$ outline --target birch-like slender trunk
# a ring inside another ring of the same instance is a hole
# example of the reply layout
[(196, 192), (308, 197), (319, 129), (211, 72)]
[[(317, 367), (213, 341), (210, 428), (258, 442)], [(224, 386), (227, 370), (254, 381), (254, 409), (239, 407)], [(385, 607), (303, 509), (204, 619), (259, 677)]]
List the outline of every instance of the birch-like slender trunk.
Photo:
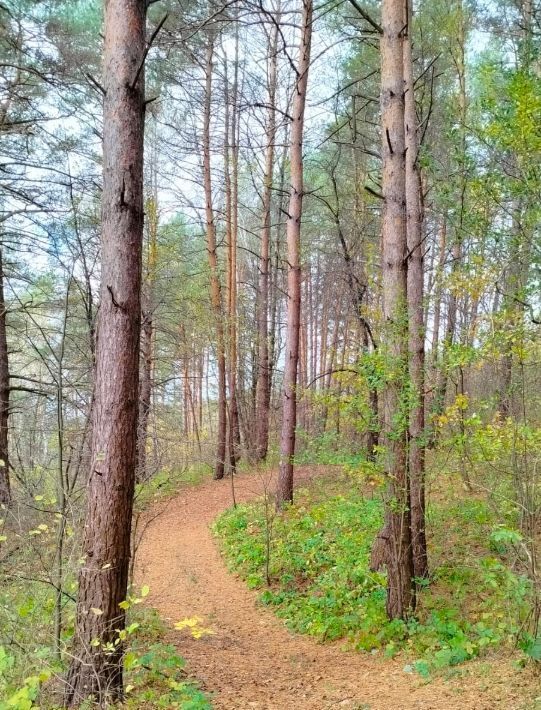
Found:
[(239, 39), (237, 22), (235, 34), (235, 47), (234, 74), (232, 90), (231, 115), (231, 135), (230, 139), (231, 149), (231, 219), (230, 238), (228, 243), (229, 267), (228, 271), (229, 283), (228, 293), (229, 353), (229, 448), (229, 457), (232, 474), (235, 470), (237, 462), (240, 457), (240, 449), (241, 445), (237, 390), (238, 340), (237, 327), (237, 259), (238, 237), (238, 217), (239, 129), (238, 97), (239, 89)]
[(283, 508), (284, 504), (293, 500), (293, 459), (295, 451), (296, 410), (297, 400), (297, 372), (298, 368), (301, 295), (300, 241), (303, 193), (303, 146), (304, 118), (311, 51), (313, 4), (312, 0), (303, 0), (301, 41), (294, 95), (291, 112), (290, 155), (290, 192), (286, 232), (288, 272), (287, 281), (287, 317), (281, 439), (280, 446), (280, 466), (276, 497), (276, 505), (279, 510)]
[(218, 480), (224, 477), (227, 437), (227, 403), (226, 380), (225, 337), (224, 329), (221, 285), (218, 270), (215, 217), (213, 207), (210, 144), (210, 127), (212, 104), (212, 87), (214, 44), (213, 38), (209, 35), (205, 68), (205, 91), (203, 125), (203, 176), (205, 199), (207, 255), (210, 273), (210, 286), (211, 304), (215, 322), (218, 377), (218, 407), (217, 446), (214, 470), (214, 478)]
[(277, 75), (278, 34), (280, 15), (277, 14), (269, 46), (268, 111), (266, 133), (266, 150), (263, 191), (261, 242), (259, 277), (257, 325), (258, 331), (257, 341), (258, 347), (258, 373), (256, 391), (256, 446), (255, 457), (256, 461), (263, 461), (267, 457), (269, 430), (270, 387), (269, 338), (269, 289), (272, 194), (274, 159), (276, 136), (276, 99)]
[(142, 286), (141, 367), (139, 406), (138, 444), (137, 451), (137, 481), (144, 481), (146, 477), (148, 425), (150, 413), (152, 392), (153, 366), (154, 324), (153, 320), (154, 302), (154, 288), (157, 254), (158, 209), (156, 191), (146, 202), (146, 209), (148, 229), (148, 247), (146, 271), (144, 282)]

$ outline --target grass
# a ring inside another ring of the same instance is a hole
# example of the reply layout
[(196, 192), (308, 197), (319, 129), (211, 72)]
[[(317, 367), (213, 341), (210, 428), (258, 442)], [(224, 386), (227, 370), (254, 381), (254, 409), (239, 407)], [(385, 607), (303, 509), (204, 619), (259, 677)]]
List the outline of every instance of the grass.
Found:
[(456, 665), (502, 646), (512, 649), (521, 636), (521, 630), (529, 608), (530, 585), (527, 579), (512, 569), (505, 535), (487, 504), (480, 499), (450, 496), (450, 502), (436, 502), (429, 510), (432, 579), (421, 592), (416, 616), (408, 621), (388, 621), (385, 614), (385, 576), (369, 570), (369, 555), (373, 540), (382, 523), (382, 506), (378, 495), (362, 496), (353, 480), (343, 477), (339, 480), (320, 482), (312, 488), (298, 491), (295, 503), (281, 516), (268, 518), (262, 502), (240, 506), (221, 515), (213, 526), (230, 569), (242, 576), (250, 587), (260, 590), (260, 602), (272, 607), (292, 630), (311, 635), (323, 641), (342, 639), (351, 647), (366, 651), (380, 651), (389, 656), (403, 655), (407, 668), (427, 677), (434, 671)]

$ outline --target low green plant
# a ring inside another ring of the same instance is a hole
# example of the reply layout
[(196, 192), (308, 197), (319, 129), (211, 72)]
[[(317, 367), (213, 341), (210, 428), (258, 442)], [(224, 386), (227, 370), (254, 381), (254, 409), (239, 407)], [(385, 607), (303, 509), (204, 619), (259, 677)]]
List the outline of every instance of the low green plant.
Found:
[(10, 677), (15, 665), (15, 657), (7, 652), (5, 648), (0, 645), (0, 710), (32, 710), (32, 708), (37, 707), (34, 703), (38, 699), (41, 684), (50, 678), (50, 673), (47, 671), (43, 671), (37, 675), (32, 675), (24, 678), (19, 687), (15, 687), (14, 683), (10, 681)]
[(212, 707), (209, 700), (195, 684), (187, 680), (184, 669), (185, 661), (177, 652), (174, 646), (158, 642), (150, 645), (144, 652), (128, 651), (124, 659), (127, 680), (125, 706), (131, 708), (139, 708), (145, 705), (157, 708), (180, 708), (184, 710), (208, 710)]
[(156, 610), (138, 606), (138, 602), (148, 594), (148, 587), (143, 587), (138, 595), (129, 597), (127, 603), (130, 615), (125, 637), (126, 641), (126, 652), (124, 657), (125, 679), (125, 707), (134, 708), (146, 707), (159, 708), (179, 708), (183, 710), (210, 710), (212, 706), (210, 701), (194, 682), (187, 677), (185, 670), (185, 662), (174, 646), (163, 642), (167, 629)]
[[(498, 526), (491, 510), (483, 501), (474, 498), (434, 505), (429, 514), (430, 526), (432, 577), (420, 592), (416, 617), (406, 621), (388, 621), (385, 611), (386, 576), (369, 570), (369, 556), (373, 541), (382, 524), (382, 505), (379, 498), (363, 498), (349, 480), (342, 493), (322, 500), (322, 487), (297, 493), (296, 502), (274, 520), (268, 586), (265, 573), (265, 508), (260, 502), (241, 506), (221, 514), (214, 526), (229, 567), (241, 575), (252, 588), (261, 589), (260, 602), (272, 607), (292, 630), (312, 635), (322, 640), (342, 639), (358, 650), (371, 651), (380, 650), (390, 657), (400, 653), (409, 659), (407, 667), (425, 676), (436, 670), (459, 664), (503, 643), (512, 648), (517, 640), (524, 639), (523, 622), (528, 613), (531, 585), (526, 577), (515, 572), (506, 557), (507, 546), (515, 540), (518, 533)], [(528, 648), (532, 657), (539, 651), (534, 639), (530, 639)]]

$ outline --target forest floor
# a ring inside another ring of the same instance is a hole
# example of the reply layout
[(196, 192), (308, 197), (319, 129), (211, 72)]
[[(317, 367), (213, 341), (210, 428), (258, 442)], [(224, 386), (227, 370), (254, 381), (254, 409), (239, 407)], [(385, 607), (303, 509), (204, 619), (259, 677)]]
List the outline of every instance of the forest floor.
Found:
[[(466, 663), (450, 678), (437, 678), (428, 683), (415, 674), (404, 672), (404, 659), (384, 659), (381, 655), (346, 651), (341, 643), (320, 644), (308, 637), (291, 633), (271, 611), (257, 604), (257, 595), (227, 571), (209, 527), (220, 512), (231, 506), (231, 479), (223, 479), (188, 488), (168, 501), (156, 503), (147, 514), (147, 528), (137, 556), (137, 581), (150, 587), (148, 602), (171, 627), (166, 640), (175, 645), (186, 660), (188, 674), (196, 678), (217, 709), (300, 710), (407, 710), (420, 709), (523, 710), (541, 707), (531, 700), (536, 681), (531, 671), (517, 672), (510, 659), (495, 658)], [(272, 482), (270, 473), (239, 474), (235, 479), (236, 498), (238, 502), (261, 496)], [(173, 631), (173, 623), (192, 617), (200, 617), (202, 626), (214, 632), (196, 640), (187, 630)], [(297, 480), (307, 481), (325, 471), (320, 468), (301, 468), (296, 471)]]

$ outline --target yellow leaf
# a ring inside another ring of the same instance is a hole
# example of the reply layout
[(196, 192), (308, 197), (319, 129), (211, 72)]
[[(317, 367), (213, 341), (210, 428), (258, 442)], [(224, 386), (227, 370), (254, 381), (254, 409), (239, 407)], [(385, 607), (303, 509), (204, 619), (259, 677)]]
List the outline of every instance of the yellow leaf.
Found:
[(186, 618), (174, 624), (175, 628), (178, 630), (190, 629), (190, 632), (193, 638), (199, 639), (206, 635), (212, 635), (214, 632), (210, 629), (200, 626), (202, 619), (199, 617), (194, 617), (190, 618)]

